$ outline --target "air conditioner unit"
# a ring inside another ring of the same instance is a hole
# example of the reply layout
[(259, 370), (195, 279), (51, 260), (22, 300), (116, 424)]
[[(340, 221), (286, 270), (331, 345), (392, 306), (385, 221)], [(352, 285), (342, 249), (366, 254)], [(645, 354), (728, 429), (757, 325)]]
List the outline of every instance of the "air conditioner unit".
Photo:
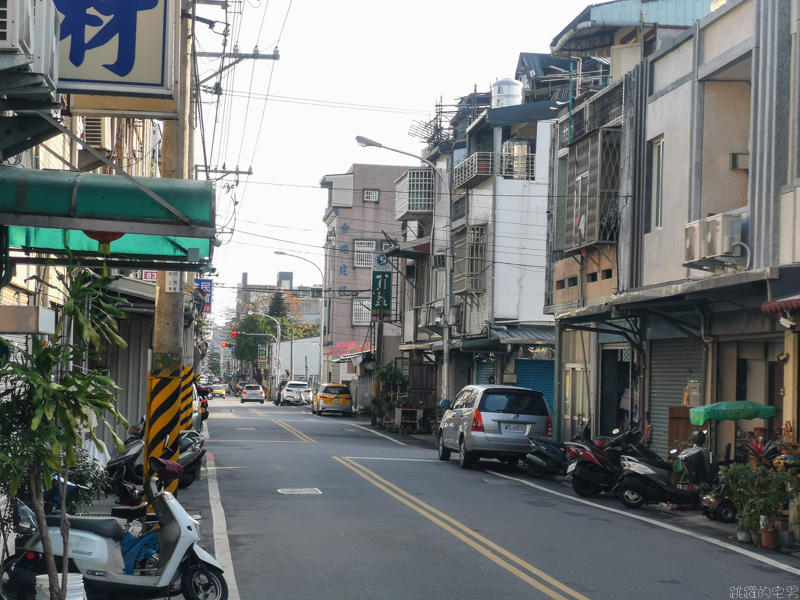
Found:
[(58, 80), (58, 50), (60, 30), (60, 24), (58, 14), (53, 0), (34, 0), (33, 54), (33, 62), (30, 69), (34, 72), (43, 75), (45, 84), (50, 90), (55, 90)]
[(442, 322), (443, 308), (440, 306), (429, 306), (428, 309), (426, 324), (429, 327), (435, 327), (442, 326)]
[(685, 247), (684, 264), (699, 261), (703, 259), (703, 247), (705, 240), (705, 236), (706, 224), (705, 220), (690, 222), (685, 227)]
[(737, 215), (723, 213), (706, 218), (706, 225), (704, 257), (708, 258), (741, 256), (741, 246), (734, 246), (734, 242), (741, 242), (742, 232), (741, 215)]
[(107, 117), (84, 117), (84, 126), (83, 139), (91, 146), (96, 149), (101, 149), (111, 151), (113, 144), (111, 133), (111, 120)]
[(32, 54), (33, 3), (29, 0), (6, 0), (4, 10), (0, 10), (0, 52), (28, 55)]

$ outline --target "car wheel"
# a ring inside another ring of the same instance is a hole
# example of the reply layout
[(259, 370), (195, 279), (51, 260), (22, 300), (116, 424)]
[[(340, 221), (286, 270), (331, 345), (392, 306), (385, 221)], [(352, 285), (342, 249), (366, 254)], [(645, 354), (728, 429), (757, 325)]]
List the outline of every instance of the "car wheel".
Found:
[(451, 456), (451, 451), (445, 447), (442, 438), (442, 433), (437, 438), (437, 449), (438, 459), (442, 461), (449, 461)]
[(260, 401), (260, 404), (264, 405), (262, 404), (264, 404), (264, 400), (262, 398)]
[(240, 403), (244, 404), (243, 403), (245, 402), (244, 398), (241, 398)]
[(719, 506), (715, 513), (717, 520), (718, 520), (724, 523), (732, 523), (736, 521), (736, 509), (734, 505), (730, 503), (726, 502)]
[(580, 496), (585, 497), (594, 496), (597, 492), (597, 486), (592, 482), (577, 476), (573, 476), (572, 483), (573, 490)]
[(475, 461), (473, 453), (467, 451), (465, 445), (465, 441), (462, 437), (459, 444), (459, 466), (464, 469), (468, 469), (471, 468)]
[(625, 482), (623, 482), (619, 491), (618, 496), (623, 505), (629, 508), (639, 508), (644, 504), (646, 500), (645, 496), (632, 488)]

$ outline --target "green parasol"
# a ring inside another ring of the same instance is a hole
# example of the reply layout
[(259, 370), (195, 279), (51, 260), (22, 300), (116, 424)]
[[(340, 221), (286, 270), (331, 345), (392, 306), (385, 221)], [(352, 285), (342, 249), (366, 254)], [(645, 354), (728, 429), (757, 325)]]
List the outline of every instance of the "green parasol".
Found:
[(748, 401), (727, 401), (704, 406), (696, 407), (690, 409), (690, 420), (692, 425), (699, 426), (709, 420), (717, 421), (734, 420), (746, 420), (758, 418), (766, 419), (777, 416), (777, 408), (773, 406), (768, 406)]

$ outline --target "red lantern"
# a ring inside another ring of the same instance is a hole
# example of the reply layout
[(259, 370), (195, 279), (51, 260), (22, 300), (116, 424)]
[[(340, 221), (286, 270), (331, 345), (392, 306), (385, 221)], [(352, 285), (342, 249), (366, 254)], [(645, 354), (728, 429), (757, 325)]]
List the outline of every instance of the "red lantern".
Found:
[(85, 234), (90, 238), (99, 242), (98, 253), (106, 255), (110, 255), (110, 243), (123, 237), (124, 233), (106, 232), (100, 232), (92, 231), (88, 232), (84, 231)]

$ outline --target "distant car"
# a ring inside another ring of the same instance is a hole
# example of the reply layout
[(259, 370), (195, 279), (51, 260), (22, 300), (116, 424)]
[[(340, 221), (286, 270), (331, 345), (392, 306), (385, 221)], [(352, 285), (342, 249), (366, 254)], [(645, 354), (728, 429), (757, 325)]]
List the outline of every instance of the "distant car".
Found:
[(321, 386), (320, 390), (315, 396), (312, 402), (312, 413), (321, 415), (326, 412), (335, 412), (347, 416), (353, 416), (353, 407), (351, 394), (348, 387), (339, 383), (328, 383)]
[(287, 380), (283, 380), (279, 382), (275, 393), (274, 402), (275, 406), (280, 405), (281, 401), (281, 392), (288, 382)]
[(212, 386), (212, 398), (219, 396), (225, 398), (226, 396), (226, 391), (225, 386), (220, 384), (216, 384)]
[(263, 404), (265, 399), (265, 393), (261, 386), (256, 384), (246, 384), (242, 390), (240, 401), (242, 403), (249, 401), (257, 401)]
[(280, 390), (281, 405), (287, 405), (292, 404), (299, 405), (311, 400), (311, 391), (307, 383), (302, 381), (288, 381), (284, 387)]
[(548, 406), (541, 392), (514, 386), (492, 385), (470, 385), (461, 390), (451, 405), (444, 401), (442, 405), (446, 410), (442, 417), (437, 440), (438, 456), (440, 460), (449, 460), (452, 451), (459, 452), (459, 463), (462, 468), (470, 468), (474, 462), (482, 458), (495, 458), (515, 465), (520, 459), (524, 460), (530, 449), (530, 443), (525, 433), (530, 424), (530, 436), (552, 436), (552, 420)]

